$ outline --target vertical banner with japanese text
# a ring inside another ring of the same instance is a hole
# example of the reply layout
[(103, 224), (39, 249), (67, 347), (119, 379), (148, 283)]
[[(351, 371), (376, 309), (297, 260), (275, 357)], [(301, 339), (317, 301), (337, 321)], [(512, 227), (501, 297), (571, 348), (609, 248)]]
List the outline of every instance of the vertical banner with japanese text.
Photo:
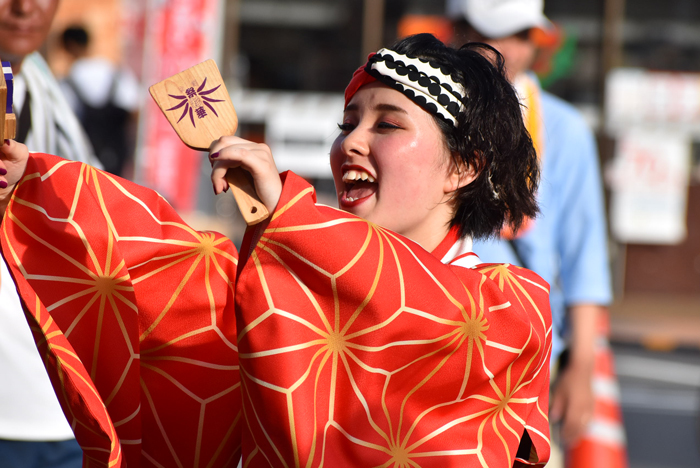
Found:
[[(139, 25), (143, 26), (141, 80), (147, 87), (210, 58), (218, 59), (221, 18), (223, 12), (223, 0), (149, 0), (140, 4), (137, 0), (125, 0), (132, 15), (131, 23), (135, 28), (134, 32), (136, 42)], [(180, 212), (190, 212), (196, 207), (197, 192), (202, 154), (185, 146), (179, 138), (153, 101), (149, 98), (145, 102), (141, 117), (136, 172), (137, 181), (158, 191)], [(131, 49), (136, 51), (138, 44), (132, 44)]]

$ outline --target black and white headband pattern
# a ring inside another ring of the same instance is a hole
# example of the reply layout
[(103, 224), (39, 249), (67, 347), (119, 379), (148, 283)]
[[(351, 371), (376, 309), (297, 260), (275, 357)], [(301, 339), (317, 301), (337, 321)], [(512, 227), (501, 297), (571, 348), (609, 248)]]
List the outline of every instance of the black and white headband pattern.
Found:
[(425, 59), (411, 57), (386, 49), (381, 49), (369, 59), (365, 71), (379, 80), (404, 94), (417, 104), (432, 114), (441, 116), (445, 120), (455, 126), (457, 116), (464, 111), (463, 101), (465, 94), (463, 86), (456, 82), (448, 71), (443, 70), (440, 66)]

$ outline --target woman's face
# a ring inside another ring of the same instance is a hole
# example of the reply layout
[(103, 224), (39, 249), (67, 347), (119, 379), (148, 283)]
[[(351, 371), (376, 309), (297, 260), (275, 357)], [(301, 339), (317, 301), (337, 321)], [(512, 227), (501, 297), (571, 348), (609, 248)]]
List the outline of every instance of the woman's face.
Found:
[(433, 117), (401, 93), (378, 82), (361, 87), (350, 101), (345, 111), (340, 134), (332, 146), (330, 160), (340, 208), (410, 238), (429, 250), (438, 245), (448, 231), (453, 209), (449, 200), (451, 192), (457, 189), (459, 176), (454, 174), (451, 158), (442, 134)]

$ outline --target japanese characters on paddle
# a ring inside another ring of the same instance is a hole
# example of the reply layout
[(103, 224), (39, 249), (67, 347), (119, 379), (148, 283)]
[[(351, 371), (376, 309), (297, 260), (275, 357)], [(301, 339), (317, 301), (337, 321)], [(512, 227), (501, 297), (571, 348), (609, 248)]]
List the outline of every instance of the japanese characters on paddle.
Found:
[[(458, 49), (446, 46), (429, 34), (421, 34), (401, 40), (391, 47), (371, 55), (367, 63), (357, 70), (345, 92), (346, 106), (340, 132), (331, 149), (330, 160), (340, 208), (412, 239), (429, 251), (440, 243), (453, 226), (461, 236), (486, 237), (497, 234), (505, 222), (517, 228), (525, 217), (535, 216), (538, 208), (534, 199), (539, 176), (535, 151), (523, 123), (520, 106), (514, 90), (505, 77), (502, 55), (486, 44), (470, 43)], [(223, 137), (212, 145), (210, 155), (213, 166), (212, 181), (216, 193), (228, 189), (224, 176), (227, 168), (241, 166), (252, 174), (260, 197), (272, 212), (279, 199), (281, 184), (270, 148), (234, 137)]]

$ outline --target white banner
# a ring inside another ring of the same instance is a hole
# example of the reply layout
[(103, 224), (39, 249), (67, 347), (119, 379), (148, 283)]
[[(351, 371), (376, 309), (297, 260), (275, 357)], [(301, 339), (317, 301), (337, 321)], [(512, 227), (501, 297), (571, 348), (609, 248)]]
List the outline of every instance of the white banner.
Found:
[(608, 131), (615, 134), (632, 126), (653, 125), (700, 135), (700, 73), (658, 72), (641, 69), (621, 68), (611, 71), (606, 80), (606, 122)]
[(625, 243), (662, 244), (678, 244), (686, 238), (686, 220), (687, 198), (690, 169), (690, 159), (691, 143), (689, 136), (682, 133), (656, 129), (636, 128), (619, 133), (615, 158), (607, 173), (609, 184), (612, 190), (610, 217), (611, 229), (615, 239)]

